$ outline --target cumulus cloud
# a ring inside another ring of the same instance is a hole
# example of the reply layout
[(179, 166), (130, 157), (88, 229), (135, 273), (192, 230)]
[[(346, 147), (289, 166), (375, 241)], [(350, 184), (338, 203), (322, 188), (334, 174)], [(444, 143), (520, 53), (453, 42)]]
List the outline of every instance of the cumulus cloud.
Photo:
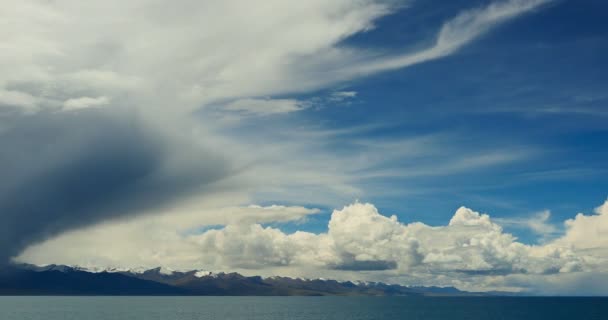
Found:
[[(548, 281), (559, 278), (559, 274), (598, 272), (605, 267), (602, 254), (579, 250), (574, 242), (562, 243), (558, 241), (536, 246), (522, 244), (512, 235), (507, 233), (486, 214), (481, 214), (465, 207), (459, 208), (446, 226), (430, 226), (417, 222), (406, 224), (398, 221), (395, 216), (387, 217), (380, 214), (372, 204), (355, 203), (333, 212), (326, 233), (316, 234), (301, 232), (287, 234), (275, 229), (258, 225), (240, 226), (230, 226), (191, 237), (202, 246), (203, 256), (234, 257), (220, 262), (220, 266), (258, 269), (262, 266), (287, 265), (305, 268), (314, 267), (327, 270), (360, 271), (376, 273), (378, 277), (390, 276), (403, 281), (414, 281), (417, 276), (433, 283), (428, 277), (444, 276), (452, 286), (463, 280), (471, 282), (463, 286), (476, 286), (492, 277), (501, 279), (523, 275)], [(263, 259), (253, 253), (257, 250), (263, 250)], [(519, 289), (534, 289), (520, 285)], [(602, 246), (606, 248), (605, 244), (596, 243), (596, 247)], [(605, 240), (605, 235), (594, 234)], [(490, 284), (484, 290), (493, 289)]]
[[(254, 230), (255, 235), (249, 235), (249, 239), (240, 239), (240, 248), (254, 244), (255, 240), (270, 239), (263, 236), (265, 230), (259, 224), (274, 223), (301, 223), (309, 216), (319, 214), (319, 210), (296, 206), (257, 206), (233, 207), (226, 206), (239, 197), (239, 193), (227, 195), (223, 192), (218, 192), (205, 201), (206, 209), (201, 209), (198, 198), (187, 207), (182, 203), (175, 207), (168, 207), (159, 214), (134, 217), (117, 221), (107, 221), (101, 224), (64, 233), (41, 244), (32, 246), (21, 255), (18, 260), (41, 264), (54, 262), (68, 264), (97, 267), (112, 266), (153, 268), (159, 266), (165, 266), (177, 269), (186, 269), (205, 266), (216, 267), (222, 264), (230, 264), (262, 267), (264, 261), (276, 261), (281, 259), (276, 257), (255, 257), (247, 256), (239, 263), (236, 255), (224, 258), (218, 255), (228, 244), (205, 242), (204, 239), (225, 238), (230, 235), (231, 239), (240, 234), (246, 237), (250, 230)], [(217, 254), (205, 253), (204, 245), (212, 246)], [(191, 238), (202, 233), (207, 235), (198, 239)], [(249, 255), (254, 255), (255, 251), (249, 251)], [(225, 231), (223, 226), (230, 226)], [(275, 232), (272, 236), (280, 235)], [(239, 246), (235, 243), (232, 248)], [(213, 231), (217, 228), (222, 231)]]
[(566, 234), (555, 242), (569, 244), (578, 249), (585, 250), (606, 250), (608, 247), (608, 199), (605, 203), (595, 209), (595, 215), (585, 215), (581, 213), (577, 214), (574, 219), (570, 219), (565, 222)]
[(342, 210), (334, 210), (328, 228), (328, 235), (333, 239), (335, 254), (338, 260), (336, 265), (331, 267), (361, 270), (381, 268), (388, 269), (399, 268), (404, 269), (417, 264), (422, 258), (418, 250), (419, 242), (409, 235), (402, 224), (398, 222), (396, 216), (387, 217), (381, 216), (372, 204), (357, 204), (346, 207)]
[[(462, 207), (457, 210), (447, 225), (431, 226), (419, 222), (403, 223), (394, 216), (387, 217), (379, 213), (374, 205), (367, 203), (354, 203), (332, 213), (326, 232), (316, 234), (302, 231), (287, 233), (276, 227), (263, 226), (264, 221), (276, 219), (282, 221), (296, 220), (319, 212), (299, 207), (252, 207), (232, 208), (233, 212), (251, 215), (252, 219), (225, 220), (219, 225), (193, 233), (171, 233), (171, 228), (163, 229), (163, 241), (154, 240), (158, 235), (151, 235), (148, 240), (157, 244), (156, 248), (148, 246), (147, 251), (129, 260), (132, 266), (161, 264), (164, 260), (174, 264), (167, 267), (187, 269), (200, 268), (207, 270), (243, 270), (247, 273), (271, 274), (289, 266), (292, 276), (330, 276), (348, 279), (353, 277), (413, 284), (418, 283), (453, 286), (478, 290), (506, 289), (511, 290), (538, 290), (536, 286), (523, 284), (522, 279), (529, 279), (535, 283), (554, 283), (545, 287), (568, 292), (565, 284), (578, 274), (605, 272), (608, 265), (602, 251), (590, 251), (582, 247), (574, 229), (570, 228), (564, 238), (541, 245), (528, 245), (520, 242), (512, 235), (506, 232), (487, 215)], [(107, 239), (109, 235), (99, 230), (94, 237), (88, 232), (63, 236), (51, 242), (30, 249), (19, 259), (40, 263), (67, 261), (77, 264), (89, 263), (99, 256), (109, 256), (111, 251), (99, 243), (95, 250), (85, 246), (67, 255), (44, 255), (43, 252), (57, 252), (63, 242), (91, 243), (92, 238)], [(595, 242), (593, 248), (607, 248), (606, 235), (602, 233), (589, 235)], [(598, 216), (578, 216), (577, 220), (604, 217)], [(106, 265), (121, 262), (108, 259)], [(265, 216), (272, 211), (280, 215)], [(605, 212), (605, 204), (597, 212)], [(134, 232), (143, 237), (144, 232)]]

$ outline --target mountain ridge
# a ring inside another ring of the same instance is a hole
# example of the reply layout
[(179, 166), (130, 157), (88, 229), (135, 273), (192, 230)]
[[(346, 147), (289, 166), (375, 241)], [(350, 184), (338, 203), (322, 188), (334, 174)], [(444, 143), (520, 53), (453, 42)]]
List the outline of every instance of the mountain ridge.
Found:
[(307, 279), (276, 276), (269, 277), (253, 276), (245, 276), (235, 272), (227, 273), (222, 272), (216, 273), (202, 270), (178, 271), (159, 267), (151, 269), (138, 268), (132, 269), (123, 268), (89, 269), (76, 266), (54, 265), (40, 266), (21, 264), (0, 270), (0, 295), (163, 295), (196, 296), (214, 295), (221, 296), (324, 296), (328, 295), (341, 296), (472, 296), (509, 295), (509, 293), (479, 293), (462, 291), (452, 287), (413, 287), (377, 282), (359, 282), (318, 279)]

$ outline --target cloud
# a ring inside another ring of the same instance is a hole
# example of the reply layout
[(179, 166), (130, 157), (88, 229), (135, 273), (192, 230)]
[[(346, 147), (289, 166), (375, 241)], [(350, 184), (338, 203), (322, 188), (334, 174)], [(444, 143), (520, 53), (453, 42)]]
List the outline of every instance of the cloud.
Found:
[[(56, 113), (40, 113), (33, 115), (15, 115), (0, 134), (0, 167), (3, 177), (0, 182), (0, 260), (4, 261), (31, 244), (64, 231), (116, 217), (161, 209), (168, 204), (192, 193), (205, 194), (209, 189), (213, 189), (212, 184), (230, 175), (231, 168), (219, 156), (207, 151), (204, 147), (191, 144), (187, 145), (188, 141), (168, 138), (152, 131), (134, 115), (128, 117), (123, 113), (113, 114), (107, 111), (85, 110), (68, 116)], [(191, 161), (188, 157), (194, 157), (195, 161)]]
[(390, 12), (389, 6), (372, 1), (353, 1), (349, 0), (292, 2), (276, 1), (244, 7), (241, 1), (180, 1), (169, 7), (148, 1), (81, 1), (61, 0), (51, 2), (29, 1), (9, 1), (0, 16), (3, 23), (0, 56), (0, 105), (3, 109), (0, 121), (0, 192), (0, 261), (17, 254), (27, 246), (62, 232), (120, 217), (156, 212), (169, 207), (189, 206), (190, 197), (198, 198), (198, 210), (209, 193), (223, 199), (228, 206), (240, 205), (250, 197), (241, 193), (235, 176), (251, 164), (239, 161), (238, 139), (231, 140), (212, 130), (213, 120), (191, 119), (193, 110), (212, 107), (219, 101), (236, 101), (227, 107), (249, 114), (297, 111), (303, 105), (291, 99), (264, 99), (254, 98), (279, 94), (298, 87), (288, 66), (330, 50), (342, 39), (371, 27), (373, 20)]
[(595, 209), (595, 215), (585, 215), (581, 213), (577, 214), (574, 219), (570, 219), (565, 222), (566, 234), (561, 238), (555, 241), (559, 243), (566, 243), (571, 245), (578, 249), (585, 250), (596, 250), (608, 253), (608, 199), (605, 203)]
[[(342, 47), (343, 39), (371, 29), (375, 20), (398, 9), (394, 2), (342, 0), (330, 1), (274, 1), (244, 6), (241, 1), (180, 1), (169, 7), (148, 1), (58, 1), (9, 1), (0, 14), (3, 23), (0, 56), (0, 104), (12, 111), (0, 119), (0, 194), (0, 244), (0, 259), (8, 258), (29, 245), (66, 231), (112, 219), (156, 211), (173, 206), (186, 210), (191, 198), (199, 198), (199, 205), (212, 194), (225, 201), (227, 207), (239, 206), (256, 197), (274, 199), (274, 194), (287, 201), (338, 203), (362, 193), (360, 177), (389, 160), (414, 160), (408, 156), (419, 151), (414, 147), (379, 154), (366, 145), (367, 154), (352, 145), (343, 152), (335, 152), (330, 140), (303, 134), (297, 144), (284, 138), (297, 128), (290, 123), (278, 123), (265, 133), (249, 130), (232, 135), (203, 111), (222, 105), (229, 112), (248, 116), (296, 112), (307, 107), (296, 99), (274, 97), (319, 89), (374, 72), (403, 67), (447, 55), (500, 22), (536, 7), (542, 1), (507, 1), (467, 13), (444, 25), (435, 48), (417, 54), (369, 60), (369, 50)], [(420, 260), (416, 242), (403, 241), (400, 261), (387, 249), (359, 252), (360, 247), (344, 246), (340, 252), (317, 252), (319, 260), (334, 268), (404, 268)], [(505, 163), (504, 157), (484, 157), (485, 151), (475, 159), (455, 159), (455, 168), (443, 161), (444, 172), (458, 172), (479, 164)], [(272, 238), (278, 234), (265, 228), (244, 229)], [(305, 258), (297, 255), (272, 261), (298, 261)], [(320, 238), (304, 233), (285, 238)], [(325, 235), (326, 241), (342, 240)], [(239, 234), (227, 232), (226, 238)], [(76, 109), (80, 112), (57, 112)]]
[(410, 266), (418, 264), (422, 258), (421, 254), (417, 251), (419, 246), (418, 240), (410, 236), (403, 225), (397, 221), (396, 216), (387, 217), (381, 216), (372, 204), (356, 204), (346, 207), (342, 210), (334, 210), (328, 226), (328, 235), (333, 239), (335, 254), (338, 260), (334, 267), (341, 268), (356, 269), (358, 265), (360, 270), (365, 270), (367, 266), (378, 264), (406, 269)]
[(549, 210), (546, 210), (535, 214), (531, 217), (527, 218), (503, 218), (495, 219), (500, 225), (521, 228), (526, 228), (541, 236), (543, 240), (546, 240), (553, 236), (557, 235), (558, 229), (553, 225), (549, 221), (551, 214)]
[[(192, 241), (191, 237), (204, 232), (209, 240), (229, 233), (233, 238), (232, 232), (246, 234), (248, 230), (253, 229), (256, 235), (251, 235), (249, 239), (239, 242), (241, 247), (253, 244), (257, 234), (262, 234), (260, 239), (264, 239), (264, 229), (259, 224), (273, 223), (300, 222), (309, 216), (319, 214), (320, 210), (294, 206), (261, 206), (227, 207), (225, 203), (230, 203), (238, 193), (227, 195), (221, 192), (215, 194), (205, 201), (203, 208), (197, 199), (189, 206), (180, 205), (176, 207), (170, 207), (157, 214), (125, 218), (117, 221), (107, 221), (101, 224), (66, 232), (41, 244), (32, 246), (25, 251), (19, 259), (39, 263), (47, 261), (63, 261), (63, 263), (94, 267), (115, 266), (127, 267), (132, 266), (151, 268), (162, 265), (170, 266), (176, 269), (185, 269), (203, 265), (211, 267), (220, 264), (220, 260), (228, 263), (238, 265), (237, 256), (227, 258), (205, 253), (198, 241)], [(264, 266), (263, 261), (281, 261), (275, 257), (254, 257), (246, 256), (240, 263), (249, 267), (257, 266), (252, 262), (259, 261), (258, 267)], [(221, 243), (209, 242), (207, 246), (212, 246), (217, 250), (222, 250)], [(223, 226), (232, 226), (224, 231)], [(214, 229), (223, 230), (215, 233)]]
[(341, 102), (345, 100), (354, 98), (358, 95), (356, 91), (335, 91), (337, 92), (332, 92), (329, 97), (328, 100), (334, 102)]
[(26, 93), (12, 90), (0, 90), (0, 107), (16, 107), (23, 108), (27, 110), (30, 110), (36, 106), (37, 102), (36, 98)]
[[(171, 228), (150, 227), (150, 223), (134, 223), (120, 233), (109, 234), (111, 229), (76, 232), (28, 249), (20, 259), (37, 263), (67, 262), (83, 265), (97, 260), (97, 265), (112, 265), (129, 261), (131, 267), (160, 265), (176, 269), (239, 270), (251, 274), (276, 274), (288, 269), (293, 276), (335, 277), (345, 279), (385, 280), (407, 284), (448, 285), (478, 290), (493, 290), (499, 288), (514, 290), (540, 290), (533, 285), (526, 285), (522, 279), (528, 279), (535, 283), (554, 283), (544, 288), (567, 294), (569, 279), (592, 273), (605, 272), (608, 264), (602, 251), (590, 251), (576, 243), (580, 240), (569, 237), (570, 229), (562, 239), (535, 246), (521, 243), (488, 216), (461, 206), (445, 226), (430, 226), (419, 222), (403, 223), (394, 216), (387, 217), (379, 213), (374, 205), (367, 203), (354, 203), (332, 213), (326, 232), (316, 234), (302, 231), (287, 233), (275, 227), (263, 226), (264, 221), (275, 219), (282, 221), (296, 220), (319, 212), (296, 207), (244, 207), (231, 209), (244, 214), (251, 215), (252, 219), (224, 220), (210, 229), (203, 229), (198, 233), (180, 233)], [(108, 239), (120, 239), (122, 251), (129, 252), (130, 258), (112, 257), (114, 251), (107, 243)], [(596, 242), (593, 248), (608, 248), (604, 234), (592, 234)], [(62, 244), (72, 242), (85, 244), (66, 253), (61, 253)], [(144, 252), (140, 251), (141, 245), (128, 240), (135, 236), (135, 241), (150, 241)], [(220, 216), (230, 215), (231, 211), (226, 210)], [(279, 216), (265, 214), (274, 210)], [(597, 292), (598, 288), (589, 288), (590, 292)], [(597, 212), (604, 212), (604, 205)]]
[[(0, 60), (3, 70), (0, 80), (0, 88), (29, 94), (44, 101), (39, 108), (54, 108), (71, 99), (104, 96), (117, 105), (135, 105), (149, 113), (162, 113), (170, 109), (172, 113), (184, 113), (220, 102), (300, 92), (319, 87), (312, 78), (302, 80), (298, 75), (300, 66), (313, 69), (316, 61), (338, 53), (337, 44), (349, 36), (372, 28), (374, 20), (393, 11), (395, 7), (390, 2), (342, 0), (331, 1), (271, 1), (263, 5), (244, 4), (240, 1), (202, 1), (180, 0), (168, 9), (153, 2), (138, 0), (127, 3), (114, 0), (107, 2), (93, 1), (85, 3), (68, 0), (50, 2), (12, 1), (6, 6), (11, 8), (2, 12), (4, 41)], [(88, 13), (95, 13), (93, 20)]]
[(293, 99), (242, 99), (230, 103), (224, 106), (224, 110), (239, 112), (249, 115), (266, 115), (281, 114), (300, 111), (306, 108), (306, 103)]
[(465, 11), (443, 24), (432, 47), (416, 52), (384, 58), (364, 63), (352, 68), (347, 68), (343, 71), (344, 76), (351, 77), (355, 74), (367, 74), (405, 67), (448, 56), (488, 32), (493, 28), (509, 20), (526, 13), (552, 0), (506, 0), (494, 2), (486, 6)]
[[(239, 1), (198, 1), (182, 0), (169, 10), (154, 3), (139, 0), (126, 3), (119, 1), (78, 3), (69, 0), (50, 2), (14, 1), (3, 14), (5, 38), (1, 60), (4, 72), (0, 77), (0, 88), (9, 91), (19, 91), (45, 101), (39, 107), (52, 108), (70, 99), (105, 97), (118, 105), (136, 105), (156, 113), (166, 111), (169, 105), (171, 112), (187, 112), (223, 101), (236, 101), (243, 99), (254, 104), (261, 102), (258, 97), (273, 96), (314, 90), (367, 74), (405, 67), (449, 55), (501, 23), (537, 8), (549, 0), (512, 0), (495, 2), (485, 7), (465, 11), (443, 25), (439, 32), (434, 46), (418, 52), (369, 60), (369, 51), (340, 46), (341, 41), (354, 34), (372, 29), (374, 20), (398, 9), (407, 10), (403, 3), (390, 1), (358, 1), (350, 0), (293, 2), (289, 1), (274, 1), (261, 5), (248, 5), (245, 10)], [(297, 110), (296, 105), (284, 102), (280, 108), (261, 108), (271, 110)], [(95, 12), (95, 19), (91, 19), (84, 12)]]
[(83, 109), (92, 107), (96, 107), (106, 105), (110, 103), (110, 98), (103, 96), (94, 98), (90, 97), (86, 97), (74, 98), (66, 100), (63, 104), (63, 109), (67, 111), (74, 110)]
[(330, 103), (337, 103), (356, 98), (357, 92), (353, 91), (337, 91), (330, 94), (326, 97), (316, 97), (309, 99), (302, 100), (292, 99), (251, 98), (236, 100), (220, 106), (220, 111), (227, 112), (229, 116), (235, 113), (243, 117), (281, 115), (305, 110), (314, 107), (318, 109), (325, 106)]

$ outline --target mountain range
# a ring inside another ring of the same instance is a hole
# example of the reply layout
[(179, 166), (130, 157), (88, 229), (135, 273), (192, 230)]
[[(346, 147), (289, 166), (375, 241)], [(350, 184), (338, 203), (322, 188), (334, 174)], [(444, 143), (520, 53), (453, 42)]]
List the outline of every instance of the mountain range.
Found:
[(196, 296), (200, 295), (229, 296), (321, 296), (328, 295), (357, 296), (417, 296), (440, 295), (459, 296), (500, 295), (504, 293), (476, 293), (461, 291), (452, 287), (413, 287), (377, 282), (359, 282), (281, 277), (244, 276), (238, 273), (215, 273), (197, 270), (185, 272), (157, 268), (146, 270), (112, 269), (92, 270), (76, 267), (60, 265), (38, 266), (24, 264), (0, 268), (0, 295), (173, 295)]

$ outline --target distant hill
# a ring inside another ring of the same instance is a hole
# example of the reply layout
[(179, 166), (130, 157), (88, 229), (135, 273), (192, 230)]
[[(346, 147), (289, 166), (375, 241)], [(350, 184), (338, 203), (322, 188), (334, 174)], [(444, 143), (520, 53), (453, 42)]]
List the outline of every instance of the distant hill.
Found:
[(187, 272), (170, 271), (159, 268), (147, 270), (128, 270), (112, 269), (92, 271), (76, 267), (53, 265), (42, 267), (30, 265), (19, 265), (0, 269), (0, 295), (207, 295), (230, 296), (318, 296), (331, 295), (354, 296), (404, 296), (439, 295), (460, 296), (485, 294), (464, 292), (455, 288), (421, 287), (410, 287), (373, 282), (366, 283), (342, 282), (333, 280), (311, 279), (297, 279), (286, 277), (274, 277), (264, 278), (257, 276), (247, 277), (237, 273), (213, 273), (194, 270)]

